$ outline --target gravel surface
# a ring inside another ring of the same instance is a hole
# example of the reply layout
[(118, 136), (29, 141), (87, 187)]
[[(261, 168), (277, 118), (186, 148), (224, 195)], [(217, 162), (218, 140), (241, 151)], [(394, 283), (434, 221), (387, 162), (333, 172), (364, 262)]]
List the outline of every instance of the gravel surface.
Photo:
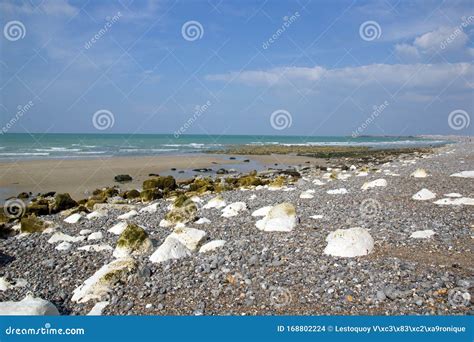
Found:
[[(190, 223), (185, 226), (205, 230), (208, 241), (220, 239), (228, 241), (224, 246), (208, 253), (195, 253), (190, 257), (157, 264), (149, 261), (149, 257), (174, 228), (160, 228), (159, 223), (168, 211), (169, 201), (160, 199), (157, 213), (142, 213), (128, 220), (144, 227), (155, 245), (150, 253), (136, 258), (140, 268), (125, 281), (115, 285), (104, 299), (111, 303), (102, 312), (106, 315), (309, 315), (370, 314), (388, 315), (421, 314), (443, 315), (472, 313), (473, 283), (473, 259), (474, 205), (439, 205), (432, 203), (450, 193), (458, 193), (465, 197), (474, 198), (474, 178), (449, 177), (452, 173), (474, 170), (474, 143), (466, 140), (436, 150), (432, 155), (405, 156), (392, 163), (378, 166), (379, 172), (372, 171), (365, 177), (356, 176), (356, 171), (346, 171), (350, 178), (329, 180), (322, 177), (325, 172), (312, 167), (300, 167), (301, 178), (293, 187), (293, 191), (238, 190), (221, 193), (227, 204), (240, 201), (247, 203), (248, 209), (231, 218), (221, 217), (221, 209), (199, 209), (199, 217), (205, 217), (212, 222), (203, 224)], [(0, 291), (0, 301), (20, 300), (29, 292), (55, 304), (62, 315), (86, 315), (95, 301), (79, 304), (71, 301), (72, 292), (103, 265), (113, 260), (112, 251), (90, 252), (76, 250), (80, 246), (105, 243), (114, 248), (119, 237), (106, 231), (116, 223), (121, 211), (112, 210), (107, 217), (91, 221), (84, 219), (74, 224), (65, 223), (60, 215), (42, 217), (59, 223), (58, 231), (75, 236), (83, 229), (104, 233), (101, 240), (72, 242), (72, 249), (65, 251), (55, 250), (56, 244), (47, 243), (51, 235), (38, 233), (0, 240), (0, 276), (10, 280), (25, 279), (28, 284)], [(333, 257), (323, 253), (327, 235), (335, 230), (354, 227), (366, 228), (376, 243), (370, 255), (352, 258)], [(254, 224), (259, 218), (250, 216), (255, 209), (288, 201), (295, 206), (299, 222), (292, 232), (262, 232)], [(416, 201), (411, 197), (424, 187), (437, 195), (434, 200)], [(409, 238), (413, 232), (427, 229), (435, 231), (434, 237), (426, 239)], [(381, 178), (387, 180), (387, 186), (361, 190), (363, 184)], [(425, 178), (414, 178), (409, 175), (419, 168), (425, 169), (429, 176)], [(300, 193), (314, 188), (313, 199), (300, 199)], [(328, 190), (346, 188), (347, 194), (327, 194)], [(204, 204), (216, 195), (207, 193), (201, 197)], [(315, 179), (323, 180), (324, 185), (312, 184)], [(137, 210), (146, 205), (136, 202)], [(323, 215), (315, 220), (312, 215)]]

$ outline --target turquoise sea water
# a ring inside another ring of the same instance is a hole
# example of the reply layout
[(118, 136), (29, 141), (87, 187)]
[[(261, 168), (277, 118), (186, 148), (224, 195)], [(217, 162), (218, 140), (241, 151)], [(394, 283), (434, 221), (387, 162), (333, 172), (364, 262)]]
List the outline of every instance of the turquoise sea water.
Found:
[(0, 136), (0, 160), (41, 159), (71, 158), (75, 159), (101, 157), (126, 156), (145, 156), (167, 154), (197, 153), (213, 149), (221, 149), (231, 145), (253, 145), (272, 144), (295, 145), (328, 145), (351, 146), (368, 146), (380, 148), (405, 147), (439, 145), (448, 142), (441, 140), (431, 140), (414, 137), (332, 137), (328, 136), (322, 137), (287, 136), (255, 136), (233, 135), (220, 136), (216, 135), (183, 135), (178, 138), (172, 135), (156, 134), (138, 135), (116, 134), (5, 134)]

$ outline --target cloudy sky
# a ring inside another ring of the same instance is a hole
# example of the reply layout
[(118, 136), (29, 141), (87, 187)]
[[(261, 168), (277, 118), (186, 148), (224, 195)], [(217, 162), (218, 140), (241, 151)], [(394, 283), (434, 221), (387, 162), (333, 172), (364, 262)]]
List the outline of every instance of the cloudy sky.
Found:
[[(282, 1), (190, 1), (133, 0), (105, 1), (45, 0), (0, 0), (0, 114), (2, 127), (10, 123), (8, 132), (173, 133), (186, 124), (186, 133), (205, 134), (349, 135), (359, 128), (361, 134), (392, 135), (435, 134), (474, 134), (474, 43), (474, 6), (472, 1)], [(113, 124), (102, 131), (97, 131), (93, 118), (98, 111), (112, 116)], [(271, 118), (274, 112), (284, 115), (287, 123), (283, 129), (275, 129)]]

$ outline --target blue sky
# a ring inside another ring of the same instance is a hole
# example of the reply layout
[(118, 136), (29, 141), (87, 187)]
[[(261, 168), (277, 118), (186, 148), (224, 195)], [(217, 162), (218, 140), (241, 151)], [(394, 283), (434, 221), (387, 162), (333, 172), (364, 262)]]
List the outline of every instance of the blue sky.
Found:
[[(0, 4), (1, 46), (0, 55), (1, 125), (10, 132), (173, 133), (183, 127), (186, 134), (273, 134), (296, 135), (350, 135), (357, 130), (360, 134), (391, 135), (436, 134), (474, 134), (474, 66), (474, 6), (472, 1), (208, 1), (167, 1), (137, 0), (105, 1), (41, 0), (9, 1), (1, 0)], [(113, 123), (100, 130), (94, 125), (93, 114), (104, 109), (113, 116)], [(276, 129), (271, 117), (274, 112), (285, 117), (285, 124)], [(20, 37), (7, 29), (19, 22)], [(460, 116), (461, 124), (452, 124), (452, 112)], [(189, 33), (182, 26), (189, 22), (191, 26)], [(198, 34), (192, 37), (193, 25)]]

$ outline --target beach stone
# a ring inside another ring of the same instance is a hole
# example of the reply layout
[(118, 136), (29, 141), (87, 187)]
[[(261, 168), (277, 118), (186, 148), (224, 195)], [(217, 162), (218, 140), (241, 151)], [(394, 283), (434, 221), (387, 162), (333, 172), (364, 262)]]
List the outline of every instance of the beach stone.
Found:
[(159, 203), (153, 203), (155, 204), (151, 204), (139, 210), (139, 213), (155, 213), (158, 209)]
[(264, 207), (263, 207), (254, 211), (251, 215), (251, 216), (256, 217), (266, 216), (273, 207), (271, 206), (266, 206)]
[(81, 250), (89, 252), (91, 251), (95, 252), (108, 251), (112, 251), (113, 249), (110, 245), (104, 244), (94, 244), (92, 245), (87, 245), (77, 248), (77, 250)]
[(122, 174), (124, 175), (118, 175), (114, 177), (114, 180), (117, 182), (121, 183), (125, 182), (129, 182), (133, 180), (133, 179), (130, 175), (126, 174)]
[(412, 196), (412, 199), (417, 200), (425, 201), (426, 200), (430, 200), (436, 198), (436, 194), (425, 188), (424, 188)]
[(83, 303), (92, 299), (96, 299), (100, 300), (104, 296), (110, 292), (112, 285), (120, 281), (125, 281), (128, 275), (136, 271), (137, 267), (137, 262), (131, 258), (119, 258), (103, 266), (90, 277), (81, 285), (73, 291), (73, 295), (71, 301), (79, 303)]
[(226, 241), (224, 240), (214, 240), (205, 244), (199, 249), (199, 253), (205, 253), (211, 251), (212, 251), (225, 245)]
[(435, 234), (437, 234), (432, 230), (420, 230), (414, 232), (409, 236), (412, 238), (419, 239), (423, 239), (430, 238)]
[(276, 231), (287, 232), (292, 231), (295, 226), (296, 226), (297, 220), (295, 207), (290, 203), (285, 202), (272, 207), (268, 212), (264, 218), (256, 222), (256, 226), (259, 230), (266, 231)]
[(203, 206), (203, 209), (210, 209), (214, 208), (217, 209), (221, 208), (226, 207), (227, 204), (226, 203), (222, 196), (217, 196), (209, 200), (207, 204)]
[(72, 224), (79, 222), (83, 217), (80, 213), (76, 213), (69, 216), (65, 219), (64, 218), (64, 222)]
[(103, 236), (102, 232), (93, 232), (95, 233), (91, 233), (87, 238), (87, 240), (99, 240), (103, 238)]
[(101, 302), (97, 302), (93, 307), (87, 314), (87, 316), (98, 316), (102, 315), (103, 310), (111, 303), (108, 301), (103, 301)]
[(450, 177), (470, 178), (474, 178), (474, 171), (464, 171), (450, 175)]
[(222, 217), (232, 217), (237, 216), (239, 212), (247, 210), (247, 206), (245, 202), (235, 202), (226, 206), (222, 211)]
[(113, 234), (118, 235), (122, 234), (122, 233), (126, 228), (128, 224), (124, 221), (122, 221), (116, 224), (107, 231)]
[(311, 182), (315, 185), (321, 186), (326, 184), (327, 183), (320, 181), (322, 180), (316, 179)]
[(52, 205), (51, 210), (52, 213), (56, 213), (64, 210), (72, 208), (78, 205), (76, 201), (74, 201), (68, 193), (65, 193), (61, 194), (56, 194), (54, 198), (54, 201)]
[(113, 253), (113, 257), (120, 258), (127, 257), (131, 255), (140, 255), (148, 253), (153, 248), (152, 243), (148, 236), (147, 232), (141, 227), (135, 224), (129, 223), (118, 239), (116, 247)]
[(366, 190), (377, 187), (386, 187), (387, 185), (387, 181), (384, 179), (376, 179), (376, 180), (369, 182), (364, 183), (362, 187), (361, 188), (362, 190)]
[(186, 246), (177, 239), (169, 235), (165, 240), (150, 257), (149, 260), (154, 263), (159, 263), (164, 262), (171, 259), (178, 259), (190, 256), (191, 252)]
[(128, 212), (117, 217), (117, 219), (121, 220), (125, 220), (129, 219), (138, 215), (138, 212), (136, 210), (132, 210)]
[(327, 243), (328, 243), (324, 251), (324, 254), (339, 257), (354, 257), (368, 255), (374, 249), (374, 240), (366, 229), (358, 227), (354, 228), (344, 229), (339, 229), (329, 234), (326, 239)]
[(208, 219), (204, 217), (202, 217), (193, 223), (198, 224), (206, 224), (211, 223), (211, 220)]
[(183, 227), (179, 227), (174, 230), (169, 236), (179, 241), (191, 251), (196, 251), (198, 247), (207, 235), (204, 231), (198, 229), (192, 228)]
[(311, 216), (310, 217), (310, 218), (315, 219), (322, 219), (323, 217), (323, 215), (313, 215)]
[(457, 193), (447, 193), (449, 194), (444, 194), (445, 197), (455, 198), (459, 198), (464, 197), (461, 194)]
[(11, 301), (4, 302), (0, 302), (0, 316), (10, 316), (8, 315), (17, 316), (25, 316), (23, 315), (32, 316), (56, 316), (60, 314), (57, 309), (51, 302), (35, 297), (31, 295), (27, 295), (23, 300), (17, 302)]
[(474, 198), (460, 197), (462, 198), (444, 198), (436, 201), (433, 203), (440, 205), (457, 205), (455, 206), (462, 205), (474, 205)]
[(100, 211), (102, 212), (112, 210), (118, 210), (124, 212), (124, 211), (128, 211), (135, 210), (136, 206), (135, 205), (116, 203), (98, 203), (94, 204), (93, 209), (95, 211)]
[(68, 241), (64, 241), (62, 242), (55, 247), (55, 249), (61, 251), (65, 251), (69, 250), (72, 246), (71, 243), (67, 242)]
[(341, 188), (337, 189), (329, 190), (325, 193), (333, 195), (340, 194), (347, 194), (348, 192), (348, 190), (344, 188)]
[(299, 198), (304, 199), (310, 199), (314, 198), (314, 195), (313, 195), (315, 191), (311, 189), (305, 191), (300, 194)]
[(75, 237), (65, 234), (61, 232), (57, 232), (53, 234), (48, 241), (48, 243), (53, 244), (59, 242), (65, 241), (66, 242), (72, 242), (72, 243), (81, 241), (85, 240), (85, 236), (79, 236)]
[(86, 215), (86, 217), (88, 220), (92, 220), (97, 219), (102, 217), (106, 217), (108, 215), (108, 211), (107, 213), (105, 213), (102, 211), (94, 211)]
[(78, 233), (81, 235), (88, 235), (92, 233), (92, 230), (88, 229), (83, 229)]
[(428, 175), (425, 169), (419, 168), (412, 173), (411, 174), (410, 176), (416, 178), (426, 178)]

